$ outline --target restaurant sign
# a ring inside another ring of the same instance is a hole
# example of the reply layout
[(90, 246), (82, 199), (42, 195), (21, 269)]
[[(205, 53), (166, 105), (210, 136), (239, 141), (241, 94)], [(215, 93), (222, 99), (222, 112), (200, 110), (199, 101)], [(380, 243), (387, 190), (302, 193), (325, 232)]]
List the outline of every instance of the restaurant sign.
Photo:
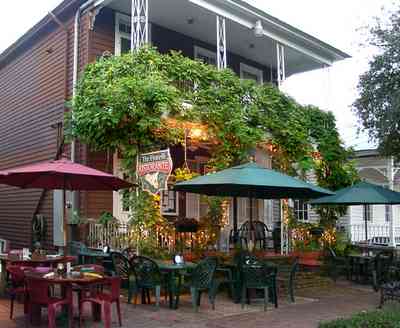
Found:
[(170, 175), (172, 171), (173, 164), (169, 149), (139, 155), (138, 164), (138, 176), (142, 183), (143, 189), (155, 194), (159, 193), (160, 191), (168, 189), (167, 182)]

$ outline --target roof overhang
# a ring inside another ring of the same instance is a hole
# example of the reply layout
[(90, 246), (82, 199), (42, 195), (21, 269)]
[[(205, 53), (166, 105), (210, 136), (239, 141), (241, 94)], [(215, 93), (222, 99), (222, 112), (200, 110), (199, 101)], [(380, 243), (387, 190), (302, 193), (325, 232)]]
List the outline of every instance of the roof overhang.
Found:
[[(211, 44), (216, 44), (215, 14), (227, 18), (227, 47), (229, 51), (270, 67), (276, 67), (276, 42), (286, 46), (286, 72), (287, 76), (320, 68), (350, 57), (349, 55), (310, 35), (305, 33), (286, 23), (241, 0), (149, 0), (149, 12), (150, 20), (162, 26), (176, 31)], [(65, 0), (52, 12), (57, 15), (62, 15), (67, 11), (73, 11), (80, 7), (91, 8), (108, 6), (116, 10), (129, 14), (131, 6), (131, 0), (89, 0), (85, 2), (81, 0)], [(48, 15), (43, 19), (0, 55), (0, 66), (18, 50), (23, 49), (53, 22), (52, 17)], [(255, 24), (258, 20), (262, 21), (264, 38), (256, 38), (253, 32)], [(187, 19), (190, 15), (194, 17), (198, 22), (192, 26), (187, 26)]]
[[(285, 46), (286, 66), (286, 72), (287, 76), (332, 65), (333, 63), (350, 57), (349, 55), (310, 35), (301, 31), (290, 25), (240, 0), (149, 0), (149, 17), (150, 21), (167, 28), (187, 35), (193, 38), (212, 44), (216, 44), (215, 14), (227, 18), (227, 45), (228, 51), (270, 67), (276, 67), (276, 44), (279, 43)], [(98, 5), (107, 6), (120, 12), (130, 13), (131, 0), (97, 0)], [(258, 20), (262, 21), (264, 37), (258, 38), (253, 33), (255, 25)], [(188, 18), (194, 18), (194, 24), (187, 25)]]

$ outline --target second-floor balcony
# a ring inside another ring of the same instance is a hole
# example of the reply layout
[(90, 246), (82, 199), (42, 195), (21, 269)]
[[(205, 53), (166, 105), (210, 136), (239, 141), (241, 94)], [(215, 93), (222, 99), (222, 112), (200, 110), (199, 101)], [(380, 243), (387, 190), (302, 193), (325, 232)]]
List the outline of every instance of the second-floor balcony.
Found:
[(336, 61), (348, 58), (347, 54), (283, 22), (240, 0), (98, 0), (91, 9), (97, 15), (93, 28), (96, 36), (102, 33), (108, 34), (108, 42), (112, 39), (114, 49), (105, 49), (118, 54), (130, 51), (146, 43), (156, 46), (161, 53), (171, 50), (179, 50), (186, 56), (202, 60), (219, 68), (229, 67), (243, 78), (253, 79), (260, 83), (271, 82), (278, 85), (291, 75), (330, 66)]

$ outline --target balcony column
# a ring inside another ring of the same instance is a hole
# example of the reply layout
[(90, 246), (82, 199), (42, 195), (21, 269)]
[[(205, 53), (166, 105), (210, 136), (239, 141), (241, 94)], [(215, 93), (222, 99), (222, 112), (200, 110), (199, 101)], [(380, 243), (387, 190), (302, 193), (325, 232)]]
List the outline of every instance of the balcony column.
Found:
[(285, 48), (283, 44), (278, 43), (276, 44), (277, 56), (277, 78), (278, 88), (281, 88), (283, 83), (284, 82), (286, 78), (285, 63)]
[[(390, 222), (389, 233), (389, 245), (390, 247), (394, 247), (396, 246), (395, 235), (395, 225), (394, 221), (396, 217), (395, 212), (395, 205), (391, 205), (389, 211)], [(388, 163), (387, 172), (388, 186), (390, 190), (394, 190), (394, 160), (392, 156), (389, 159)]]
[(131, 7), (131, 49), (132, 53), (137, 50), (149, 41), (148, 22), (148, 0), (132, 0)]
[(217, 15), (216, 18), (217, 43), (217, 66), (219, 70), (221, 70), (227, 68), (227, 60), (226, 39), (226, 25), (225, 18)]

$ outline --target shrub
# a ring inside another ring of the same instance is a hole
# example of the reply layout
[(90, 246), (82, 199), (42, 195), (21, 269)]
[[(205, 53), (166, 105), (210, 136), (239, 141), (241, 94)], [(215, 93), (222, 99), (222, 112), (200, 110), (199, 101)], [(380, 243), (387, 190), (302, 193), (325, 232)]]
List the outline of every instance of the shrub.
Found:
[(354, 315), (348, 319), (338, 319), (330, 322), (320, 323), (319, 328), (400, 328), (400, 307), (392, 308), (387, 308), (383, 310), (378, 310), (366, 312), (362, 312)]

